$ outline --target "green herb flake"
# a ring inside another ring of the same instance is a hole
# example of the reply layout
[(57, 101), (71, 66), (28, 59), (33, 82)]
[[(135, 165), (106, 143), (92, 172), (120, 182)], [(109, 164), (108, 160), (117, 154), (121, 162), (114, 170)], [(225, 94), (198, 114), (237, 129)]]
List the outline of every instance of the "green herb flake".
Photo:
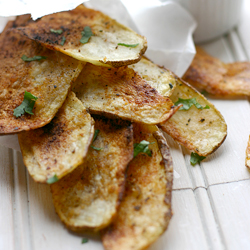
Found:
[[(96, 129), (94, 133), (93, 140), (92, 139), (92, 143), (93, 145), (93, 143), (96, 139), (100, 131), (101, 130)], [(98, 148), (92, 145), (91, 145), (91, 149), (92, 148), (98, 151), (102, 150), (104, 148)]]
[(173, 87), (172, 83), (169, 83), (170, 89), (173, 89)]
[(138, 46), (139, 44), (140, 43), (134, 44), (127, 44), (123, 43), (119, 43), (117, 44), (123, 46), (128, 47), (132, 47), (133, 48)]
[(63, 30), (61, 29), (56, 30), (54, 29), (50, 29), (50, 32), (53, 33), (58, 34), (62, 34), (63, 32)]
[(61, 41), (60, 44), (61, 45), (63, 46), (66, 40), (67, 39), (63, 36)]
[(194, 105), (196, 108), (201, 109), (209, 109), (211, 108), (207, 105), (204, 107), (196, 101), (196, 98), (186, 99), (177, 98), (179, 99), (177, 100), (179, 101), (175, 102), (175, 106), (178, 106), (180, 104), (184, 105), (178, 110), (188, 110)]
[(148, 147), (149, 145), (155, 143), (153, 142), (151, 143), (147, 141), (144, 140), (139, 143), (135, 143), (134, 146), (134, 157), (136, 157), (139, 153), (143, 153), (146, 154), (151, 157), (152, 156), (152, 152), (151, 151)]
[(197, 163), (200, 164), (200, 162), (206, 158), (206, 157), (198, 155), (197, 153), (192, 152), (191, 155), (190, 162), (192, 166), (195, 166)]
[(47, 180), (47, 184), (52, 184), (58, 181), (59, 180), (56, 174), (52, 177), (51, 177)]
[(82, 238), (81, 244), (82, 243), (83, 244), (88, 242), (88, 238)]
[(29, 92), (25, 91), (24, 96), (23, 102), (16, 108), (14, 109), (14, 113), (12, 114), (16, 117), (19, 117), (24, 114), (25, 114), (25, 112), (31, 115), (35, 115), (34, 114), (32, 111), (35, 103), (35, 101), (39, 98), (33, 95)]
[(27, 62), (34, 61), (39, 61), (43, 59), (44, 59), (48, 58), (43, 56), (38, 56), (30, 57), (30, 58), (25, 55), (24, 54), (21, 58), (22, 60)]
[(80, 40), (81, 43), (84, 44), (88, 42), (91, 36), (93, 36), (93, 34), (91, 28), (89, 26), (85, 26), (84, 29), (85, 30), (81, 32), (82, 36), (82, 38)]

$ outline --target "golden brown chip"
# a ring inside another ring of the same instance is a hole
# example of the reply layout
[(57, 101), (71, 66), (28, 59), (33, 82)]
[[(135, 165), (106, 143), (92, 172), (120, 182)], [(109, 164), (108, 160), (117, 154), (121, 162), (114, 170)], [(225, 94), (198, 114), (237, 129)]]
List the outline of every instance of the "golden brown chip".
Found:
[(49, 183), (54, 178), (59, 179), (73, 170), (83, 162), (93, 138), (94, 130), (94, 121), (88, 113), (82, 103), (76, 98), (74, 93), (70, 92), (63, 106), (60, 108), (55, 117), (49, 124), (39, 129), (23, 132), (18, 135), (19, 142), (23, 157), (23, 160), (30, 174), (36, 182)]
[[(45, 16), (33, 23), (31, 23), (24, 28), (20, 28), (21, 31), (30, 38), (40, 42), (49, 48), (60, 51), (77, 59), (95, 64), (104, 66), (109, 65), (116, 67), (134, 63), (140, 60), (141, 55), (146, 51), (147, 45), (146, 39), (133, 31), (100, 12), (87, 8), (80, 4), (76, 9), (69, 11), (61, 12)], [(87, 32), (86, 27), (90, 27), (93, 34), (87, 43), (81, 43), (82, 33), (83, 31)]]
[(99, 132), (88, 152), (85, 162), (72, 172), (56, 183), (51, 185), (53, 200), (56, 211), (64, 224), (69, 228), (73, 230), (78, 230), (91, 229), (96, 231), (108, 225), (115, 215), (124, 189), (125, 181), (125, 172), (127, 165), (133, 156), (133, 136), (132, 125), (128, 122), (120, 120), (111, 120), (100, 117), (95, 117), (95, 129)]
[[(68, 91), (71, 86), (72, 82), (79, 74), (82, 69), (84, 64), (72, 58), (57, 52), (49, 50), (29, 39), (20, 35), (14, 30), (6, 30), (0, 37), (0, 134), (17, 132), (41, 127), (50, 122), (66, 98)], [(23, 101), (25, 91), (29, 92), (38, 98), (35, 104), (33, 111), (34, 115), (25, 114), (18, 118), (13, 115), (14, 109), (18, 107)], [(25, 62), (21, 58), (24, 54), (28, 57), (43, 56), (47, 58), (37, 61)]]
[(246, 168), (247, 166), (250, 170), (250, 135), (249, 137), (248, 144), (246, 150), (246, 158), (245, 162)]
[(145, 57), (142, 57), (142, 58), (138, 63), (128, 66), (134, 69), (134, 71), (138, 73), (141, 77), (147, 81), (149, 85), (157, 90), (161, 95), (165, 96), (170, 97), (174, 90), (177, 83), (177, 78), (172, 72), (168, 70), (163, 67), (160, 67), (149, 60)]
[(173, 168), (169, 148), (164, 137), (161, 132), (157, 131), (156, 126), (151, 126), (134, 124), (134, 140), (138, 143), (144, 140), (153, 143), (148, 146), (153, 152), (151, 157), (145, 154), (140, 154), (135, 157), (129, 165), (127, 173), (125, 195), (119, 207), (117, 216), (109, 227), (104, 230), (102, 240), (105, 249), (112, 250), (137, 250), (144, 249), (156, 240), (167, 228), (171, 217), (171, 195), (173, 175)]
[(132, 69), (127, 67), (114, 68), (110, 68), (92, 65), (87, 63), (85, 67), (74, 84), (73, 89), (79, 99), (82, 100), (87, 109), (92, 113), (102, 114), (106, 116), (117, 116), (124, 119), (149, 124), (156, 124), (166, 120), (175, 112), (174, 105), (170, 99), (162, 96), (143, 79)]
[(236, 62), (227, 64), (222, 62), (218, 59), (208, 55), (205, 51), (198, 47), (196, 47), (197, 52), (192, 63), (186, 73), (184, 74), (183, 79), (192, 85), (199, 90), (204, 91), (215, 96), (227, 97), (240, 96), (250, 96), (250, 62)]
[(206, 98), (193, 88), (182, 80), (178, 80), (178, 83), (174, 91), (174, 92), (170, 98), (174, 103), (178, 101), (178, 98), (185, 99), (190, 99), (195, 98), (196, 101), (203, 107), (209, 106), (209, 109), (197, 109), (194, 105), (188, 110), (180, 110), (175, 113), (169, 120), (165, 122), (160, 124), (161, 128), (177, 141), (190, 150), (194, 151), (200, 155), (205, 156), (213, 152), (222, 144), (226, 137), (227, 133), (227, 126), (223, 117), (219, 111), (215, 108), (213, 104), (206, 99)]

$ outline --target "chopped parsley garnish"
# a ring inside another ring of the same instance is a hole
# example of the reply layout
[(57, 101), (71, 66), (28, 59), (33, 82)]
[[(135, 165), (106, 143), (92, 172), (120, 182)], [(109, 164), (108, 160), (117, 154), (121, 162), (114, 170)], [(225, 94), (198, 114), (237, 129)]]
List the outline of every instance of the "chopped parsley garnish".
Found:
[(93, 36), (93, 34), (91, 28), (89, 26), (85, 26), (84, 29), (85, 30), (81, 32), (82, 36), (82, 38), (80, 40), (81, 43), (84, 44), (88, 42), (91, 36)]
[(200, 162), (206, 158), (206, 157), (198, 155), (197, 153), (192, 152), (191, 155), (190, 162), (192, 166), (195, 166), (197, 163), (200, 164)]
[(188, 110), (194, 105), (196, 108), (201, 109), (209, 109), (211, 108), (207, 105), (204, 107), (200, 106), (202, 105), (200, 104), (196, 101), (196, 98), (186, 99), (177, 98), (179, 99), (177, 100), (179, 101), (175, 102), (175, 106), (179, 106), (177, 105), (182, 104), (184, 105), (178, 110)]
[[(100, 131), (101, 130), (96, 129), (94, 133), (94, 137), (93, 138), (92, 143), (93, 145), (93, 143), (96, 139)], [(92, 148), (98, 151), (102, 150), (102, 148), (98, 148), (92, 145), (91, 145)]]
[(133, 47), (133, 48), (138, 46), (139, 44), (140, 43), (134, 44), (128, 44), (122, 43), (118, 43), (118, 45), (119, 45), (127, 47)]
[(63, 32), (63, 30), (61, 29), (56, 30), (54, 29), (50, 29), (50, 32), (53, 33), (58, 34), (62, 34)]
[(151, 143), (145, 140), (143, 140), (139, 143), (134, 143), (134, 157), (136, 157), (139, 153), (143, 153), (146, 154), (151, 157), (152, 156), (152, 152), (151, 151), (148, 147), (149, 145), (155, 143), (153, 142)]
[(60, 44), (61, 45), (63, 46), (66, 40), (67, 39), (63, 36), (61, 41)]
[(22, 60), (28, 62), (33, 61), (37, 61), (35, 60), (39, 61), (43, 59), (44, 59), (48, 58), (43, 56), (38, 56), (30, 57), (30, 58), (25, 55), (24, 54), (21, 58)]
[(172, 83), (169, 83), (170, 89), (174, 88), (173, 87)]
[(58, 181), (59, 180), (56, 174), (52, 177), (51, 177), (47, 180), (47, 184), (52, 184)]
[(81, 243), (83, 244), (88, 242), (88, 238), (82, 238), (82, 242)]
[(34, 114), (32, 111), (35, 103), (35, 101), (39, 98), (33, 95), (29, 92), (25, 91), (24, 96), (23, 102), (16, 108), (15, 107), (13, 115), (17, 117), (19, 117), (24, 114), (25, 114), (25, 112), (31, 115), (35, 115)]

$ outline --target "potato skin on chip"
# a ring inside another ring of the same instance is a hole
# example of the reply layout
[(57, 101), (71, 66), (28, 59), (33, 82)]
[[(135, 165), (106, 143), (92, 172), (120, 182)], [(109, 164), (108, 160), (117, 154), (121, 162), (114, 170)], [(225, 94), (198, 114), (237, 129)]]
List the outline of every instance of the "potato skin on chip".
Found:
[(97, 231), (108, 225), (115, 215), (123, 193), (125, 182), (125, 171), (129, 162), (133, 156), (133, 134), (132, 125), (128, 122), (120, 120), (112, 120), (101, 117), (94, 117), (95, 121), (95, 129), (100, 131), (90, 148), (86, 158), (86, 161), (71, 173), (52, 185), (51, 186), (52, 195), (55, 209), (61, 220), (69, 229), (76, 230), (92, 230)]
[(175, 113), (169, 120), (163, 123), (159, 124), (162, 130), (169, 134), (173, 138), (188, 149), (197, 153), (202, 156), (206, 156), (214, 151), (222, 144), (225, 139), (227, 135), (227, 126), (225, 121), (223, 117), (219, 111), (202, 95), (188, 84), (180, 79), (179, 79), (176, 87), (173, 94), (170, 98), (174, 103), (178, 101), (178, 98), (187, 99), (196, 98), (196, 101), (204, 107), (208, 105), (210, 109), (197, 109), (194, 105), (188, 110), (180, 110)]
[(102, 235), (102, 240), (104, 248), (108, 250), (139, 250), (144, 249), (154, 242), (167, 228), (172, 215), (171, 210), (171, 196), (173, 176), (173, 170), (172, 159), (170, 155), (170, 151), (165, 139), (161, 132), (157, 130), (156, 126), (151, 126), (134, 124), (134, 140), (138, 143), (143, 140), (150, 142), (149, 149), (152, 149), (152, 157), (141, 153), (134, 158), (129, 165), (127, 174), (125, 194), (119, 207), (117, 216), (109, 227), (103, 230)]
[[(0, 37), (0, 134), (11, 133), (16, 133), (25, 130), (35, 129), (43, 126), (50, 122), (65, 100), (72, 83), (79, 74), (85, 64), (60, 53), (49, 50), (29, 39), (20, 35), (14, 30), (10, 29), (5, 31)], [(23, 102), (25, 90), (38, 98), (33, 109), (34, 115), (25, 114), (17, 118), (13, 114), (14, 110)], [(39, 61), (26, 62), (20, 58), (24, 55), (28, 57), (43, 56), (47, 58)]]
[(77, 79), (73, 86), (73, 90), (81, 101), (82, 100), (87, 109), (89, 109), (90, 113), (101, 114), (111, 117), (115, 116), (127, 120), (149, 124), (157, 124), (168, 119), (172, 116), (175, 111), (173, 103), (170, 99), (159, 94), (156, 89), (153, 88), (132, 69), (127, 67), (111, 68), (96, 66), (88, 63)]
[(207, 54), (204, 50), (199, 47), (196, 47), (197, 52), (192, 63), (182, 78), (199, 90), (204, 91), (214, 96), (221, 97), (229, 97), (246, 96), (250, 96), (250, 62), (244, 62), (224, 63), (218, 59)]
[(70, 92), (65, 102), (51, 122), (45, 126), (39, 129), (19, 133), (18, 137), (24, 163), (33, 179), (38, 182), (45, 183), (51, 178), (55, 176), (59, 179), (73, 170), (84, 161), (84, 157), (86, 156), (94, 134), (94, 121), (88, 113), (82, 103), (78, 100), (73, 92)]
[[(25, 27), (20, 29), (26, 36), (39, 42), (51, 49), (58, 50), (79, 60), (89, 62), (96, 65), (109, 66), (118, 67), (134, 63), (140, 60), (142, 54), (144, 54), (147, 48), (147, 42), (145, 38), (139, 35), (130, 29), (117, 22), (101, 12), (89, 9), (82, 5), (79, 5), (76, 9), (52, 14), (45, 16), (33, 23), (31, 23)], [(93, 34), (87, 43), (83, 44), (80, 41), (85, 27), (90, 27)], [(51, 32), (51, 29), (56, 30), (62, 30), (61, 34)], [(120, 43), (128, 45), (137, 45), (134, 47), (128, 47), (120, 45)], [(65, 40), (64, 44), (61, 44), (64, 36)]]

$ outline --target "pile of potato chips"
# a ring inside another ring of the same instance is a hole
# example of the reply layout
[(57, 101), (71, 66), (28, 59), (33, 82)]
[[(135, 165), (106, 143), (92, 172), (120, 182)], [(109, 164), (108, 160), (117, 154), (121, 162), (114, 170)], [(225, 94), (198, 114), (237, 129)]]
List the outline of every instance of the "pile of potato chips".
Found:
[(10, 134), (17, 133), (24, 162), (30, 174), (36, 182), (51, 184), (51, 188), (55, 210), (64, 224), (72, 230), (81, 230), (101, 231), (104, 249), (144, 249), (156, 240), (167, 228), (172, 214), (171, 207), (171, 196), (173, 177), (173, 164), (168, 145), (162, 131), (167, 133), (192, 152), (203, 158), (217, 149), (226, 138), (227, 126), (221, 114), (206, 98), (185, 82), (166, 69), (155, 64), (143, 56), (148, 45), (145, 38), (100, 12), (79, 5), (75, 10), (47, 15), (36, 21), (31, 20), (29, 15), (20, 16), (9, 22), (0, 37), (0, 134)]

